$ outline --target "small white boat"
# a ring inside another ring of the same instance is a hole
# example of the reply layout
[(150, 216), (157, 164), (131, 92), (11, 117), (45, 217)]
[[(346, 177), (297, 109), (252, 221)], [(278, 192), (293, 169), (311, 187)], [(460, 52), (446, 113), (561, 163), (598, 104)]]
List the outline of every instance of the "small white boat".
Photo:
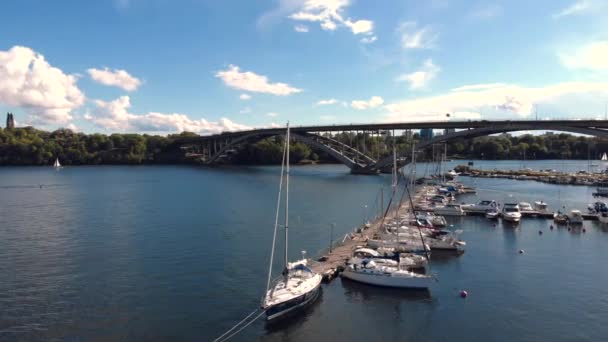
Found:
[(534, 209), (530, 203), (526, 202), (519, 202), (518, 206), (519, 206), (521, 212), (533, 212), (534, 210)]
[(605, 152), (602, 154), (601, 161), (608, 161), (608, 156), (606, 152)]
[(603, 211), (605, 212), (600, 212), (598, 215), (598, 219), (600, 223), (604, 224), (608, 224), (608, 212)]
[(54, 168), (58, 169), (62, 167), (57, 157), (53, 165)]
[(382, 265), (371, 259), (365, 259), (361, 260), (354, 260), (355, 262), (348, 265), (341, 274), (344, 278), (371, 285), (402, 288), (426, 289), (430, 287), (433, 278), (430, 276), (416, 273), (402, 269), (398, 266), (394, 266)]
[(538, 211), (542, 211), (540, 212), (546, 211), (548, 206), (545, 202), (541, 200), (542, 201), (535, 201), (534, 204), (534, 208)]
[(583, 223), (583, 219), (582, 214), (580, 210), (571, 210), (570, 214), (568, 216), (568, 221), (569, 225), (582, 225)]
[(495, 210), (487, 210), (485, 214), (485, 216), (486, 218), (494, 220), (494, 219), (498, 219), (499, 215), (499, 213), (498, 211), (494, 209)]
[(518, 204), (514, 203), (507, 203), (503, 205), (502, 214), (502, 219), (511, 222), (516, 223), (520, 222), (521, 218), (521, 213)]
[(445, 216), (462, 216), (466, 215), (465, 211), (462, 208), (460, 204), (448, 204), (446, 205), (441, 207), (437, 207), (433, 210), (435, 214)]
[(462, 208), (463, 210), (468, 211), (485, 213), (487, 210), (496, 209), (497, 205), (496, 201), (492, 200), (483, 200), (476, 204), (463, 205)]

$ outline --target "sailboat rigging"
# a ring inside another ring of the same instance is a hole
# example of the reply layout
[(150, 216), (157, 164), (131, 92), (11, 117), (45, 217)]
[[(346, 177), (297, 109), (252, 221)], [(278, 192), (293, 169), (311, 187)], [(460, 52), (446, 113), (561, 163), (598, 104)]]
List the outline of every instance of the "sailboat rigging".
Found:
[[(289, 147), (290, 135), (289, 124), (287, 124), (282, 163), (276, 214), (272, 247), (266, 292), (261, 307), (266, 313), (268, 321), (276, 319), (301, 308), (313, 302), (318, 298), (322, 277), (310, 269), (307, 265), (307, 259), (303, 257), (302, 259), (290, 263), (288, 260), (288, 237), (289, 215)], [(284, 236), (285, 241), (284, 256), (284, 264), (282, 276), (271, 285), (273, 259), (279, 218), (283, 180), (285, 181)]]

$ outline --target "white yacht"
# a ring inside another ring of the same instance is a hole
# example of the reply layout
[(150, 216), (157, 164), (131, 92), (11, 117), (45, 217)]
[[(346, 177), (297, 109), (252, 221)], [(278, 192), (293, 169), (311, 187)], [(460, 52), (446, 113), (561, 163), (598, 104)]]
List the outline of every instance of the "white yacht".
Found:
[(580, 210), (571, 210), (570, 214), (568, 216), (568, 221), (569, 225), (582, 225), (583, 223), (583, 219), (582, 214)]
[(521, 218), (521, 213), (519, 207), (519, 205), (515, 203), (507, 203), (503, 205), (502, 214), (502, 218), (507, 221), (516, 223), (520, 222)]
[(542, 212), (546, 211), (548, 206), (547, 203), (541, 200), (539, 201), (535, 201), (534, 203), (534, 207), (537, 211)]
[(466, 215), (465, 211), (462, 208), (460, 204), (448, 204), (442, 207), (437, 207), (433, 210), (435, 214), (445, 216), (462, 216)]
[(487, 210), (492, 209), (496, 209), (497, 205), (496, 201), (492, 200), (483, 200), (476, 204), (463, 205), (462, 208), (466, 211), (478, 212), (485, 213)]
[(281, 276), (272, 284), (271, 281), (272, 269), (275, 245), (275, 239), (273, 239), (272, 251), (270, 260), (266, 293), (262, 301), (262, 309), (266, 312), (267, 320), (272, 320), (280, 317), (297, 310), (311, 303), (318, 297), (322, 276), (311, 270), (307, 265), (307, 260), (304, 258), (295, 262), (288, 262), (288, 248), (289, 206), (289, 148), (290, 134), (289, 125), (287, 125), (283, 154), (283, 162), (281, 168), (281, 174), (279, 186), (278, 201), (274, 231), (274, 237), (277, 233), (279, 213), (281, 208), (281, 199), (283, 184), (283, 180), (285, 180), (285, 198), (284, 227), (285, 231), (284, 268)]
[(527, 202), (519, 202), (518, 206), (519, 206), (521, 212), (533, 212), (535, 211), (531, 204)]
[(401, 288), (405, 288), (426, 289), (430, 287), (433, 278), (429, 275), (425, 275), (401, 269), (400, 266), (392, 266), (377, 263), (375, 259), (361, 259), (349, 264), (341, 274), (345, 278), (372, 285)]

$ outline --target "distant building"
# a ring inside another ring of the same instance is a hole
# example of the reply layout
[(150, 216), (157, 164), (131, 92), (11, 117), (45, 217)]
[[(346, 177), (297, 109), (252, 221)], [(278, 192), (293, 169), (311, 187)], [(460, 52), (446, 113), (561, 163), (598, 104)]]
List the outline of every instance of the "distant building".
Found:
[(14, 118), (12, 113), (7, 113), (6, 126), (7, 129), (11, 129), (15, 127), (15, 123)]
[(430, 140), (434, 137), (433, 129), (431, 128), (420, 129), (420, 136), (421, 140), (426, 141)]
[(453, 133), (457, 130), (454, 128), (446, 128), (444, 131), (444, 135), (447, 135), (451, 133)]

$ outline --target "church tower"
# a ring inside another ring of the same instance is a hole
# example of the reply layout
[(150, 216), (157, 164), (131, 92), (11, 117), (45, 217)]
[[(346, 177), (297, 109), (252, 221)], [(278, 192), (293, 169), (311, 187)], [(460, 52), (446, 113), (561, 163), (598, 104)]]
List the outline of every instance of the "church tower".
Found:
[(15, 125), (14, 118), (12, 113), (7, 113), (6, 126), (7, 129), (10, 129), (15, 127)]

